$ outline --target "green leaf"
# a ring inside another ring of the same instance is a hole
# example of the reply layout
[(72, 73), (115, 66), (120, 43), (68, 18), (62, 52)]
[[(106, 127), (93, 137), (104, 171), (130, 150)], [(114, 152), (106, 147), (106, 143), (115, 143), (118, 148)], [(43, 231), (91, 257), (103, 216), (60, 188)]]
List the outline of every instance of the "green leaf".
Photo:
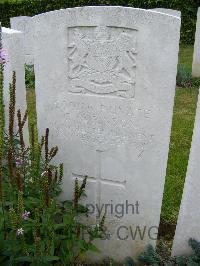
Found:
[(27, 256), (21, 256), (23, 257), (19, 257), (13, 260), (16, 262), (32, 262), (33, 260), (31, 257)]
[(61, 259), (57, 256), (45, 256), (45, 260), (49, 262), (54, 261), (58, 261)]
[(62, 224), (58, 224), (54, 225), (54, 229), (56, 230), (64, 228), (66, 228), (66, 224), (64, 223), (60, 223)]

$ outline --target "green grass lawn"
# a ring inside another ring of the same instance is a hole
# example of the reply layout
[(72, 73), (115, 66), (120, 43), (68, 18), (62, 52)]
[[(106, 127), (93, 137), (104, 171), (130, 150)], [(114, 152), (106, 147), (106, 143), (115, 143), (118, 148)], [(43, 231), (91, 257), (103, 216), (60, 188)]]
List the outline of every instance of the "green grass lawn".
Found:
[(193, 46), (189, 45), (182, 45), (180, 49), (179, 56), (179, 64), (181, 64), (185, 66), (186, 67), (191, 70), (192, 68), (193, 51)]
[[(182, 194), (187, 167), (191, 143), (193, 129), (196, 110), (196, 106), (198, 94), (198, 87), (192, 87), (190, 88), (177, 88), (176, 93), (174, 111), (170, 147), (168, 163), (163, 202), (161, 217), (164, 222), (171, 223), (176, 223), (177, 218), (181, 201)], [(191, 70), (192, 61), (193, 47), (191, 46), (182, 46), (180, 50), (179, 57), (179, 63), (184, 65), (187, 68)]]

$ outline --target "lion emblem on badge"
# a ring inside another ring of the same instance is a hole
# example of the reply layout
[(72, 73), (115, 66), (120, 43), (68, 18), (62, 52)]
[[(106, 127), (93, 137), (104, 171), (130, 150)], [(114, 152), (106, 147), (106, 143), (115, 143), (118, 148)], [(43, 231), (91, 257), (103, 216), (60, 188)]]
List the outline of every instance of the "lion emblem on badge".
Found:
[(137, 54), (135, 41), (131, 37), (124, 29), (116, 36), (111, 36), (109, 27), (102, 26), (94, 27), (93, 37), (86, 36), (88, 35), (83, 33), (79, 28), (74, 29), (71, 41), (68, 46), (68, 64), (69, 66), (68, 77), (70, 85), (69, 91), (73, 93), (83, 93), (103, 95), (112, 95), (127, 98), (133, 98), (135, 95), (136, 71), (136, 56)]

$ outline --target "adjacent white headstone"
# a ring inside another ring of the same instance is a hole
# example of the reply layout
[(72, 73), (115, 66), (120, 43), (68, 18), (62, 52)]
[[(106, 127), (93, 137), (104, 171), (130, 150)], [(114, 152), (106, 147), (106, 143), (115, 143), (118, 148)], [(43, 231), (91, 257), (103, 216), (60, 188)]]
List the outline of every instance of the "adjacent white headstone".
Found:
[(177, 10), (162, 8), (155, 8), (150, 10), (163, 13), (170, 15), (175, 16), (180, 18), (181, 16), (181, 12)]
[(188, 242), (189, 238), (194, 238), (198, 241), (200, 241), (200, 226), (199, 222), (200, 218), (199, 204), (200, 200), (200, 143), (200, 94), (199, 97), (197, 112), (194, 130), (192, 143), (189, 161), (188, 167), (182, 199), (176, 230), (175, 236), (173, 244), (173, 255), (180, 255), (191, 254), (192, 252), (191, 248), (188, 246)]
[[(35, 28), (35, 42), (34, 59), (36, 83), (36, 91), (39, 133), (43, 134), (46, 127), (50, 128), (51, 144), (59, 146), (60, 150), (58, 160), (64, 162), (65, 174), (63, 185), (63, 198), (71, 199), (73, 194), (74, 179), (82, 180), (84, 176), (88, 175), (86, 203), (90, 204), (90, 211), (96, 211), (91, 217), (91, 221), (99, 221), (98, 208), (102, 208), (100, 217), (107, 210), (105, 224), (108, 230), (110, 239), (97, 241), (100, 254), (89, 255), (88, 260), (97, 261), (107, 256), (112, 257), (117, 261), (123, 261), (126, 256), (136, 256), (148, 243), (155, 244), (159, 222), (168, 152), (175, 88), (180, 26), (180, 19), (159, 13), (145, 10), (119, 7), (84, 7), (51, 12), (33, 17)], [(138, 225), (143, 236), (139, 236)]]
[(25, 16), (21, 16), (17, 17), (12, 17), (10, 20), (11, 28), (19, 31), (23, 32), (23, 42), (25, 53), (25, 63), (31, 65), (32, 65), (34, 61), (33, 58), (33, 30), (31, 17)]
[(196, 77), (200, 77), (200, 8), (198, 8), (197, 19), (196, 27), (195, 40), (193, 56), (192, 73), (193, 76)]
[[(9, 84), (12, 83), (13, 71), (17, 72), (16, 73), (16, 112), (19, 108), (23, 116), (27, 108), (26, 105), (26, 96), (25, 79), (24, 58), (23, 39), (23, 35), (21, 32), (11, 29), (2, 27), (2, 46), (4, 51), (6, 55), (6, 62), (4, 68), (4, 83), (3, 81), (4, 89), (5, 112), (6, 114), (6, 124), (8, 124), (9, 104)], [(28, 127), (26, 123), (24, 134), (27, 142), (28, 140)], [(17, 115), (16, 117), (16, 123), (17, 121)], [(14, 125), (17, 126), (17, 124)]]

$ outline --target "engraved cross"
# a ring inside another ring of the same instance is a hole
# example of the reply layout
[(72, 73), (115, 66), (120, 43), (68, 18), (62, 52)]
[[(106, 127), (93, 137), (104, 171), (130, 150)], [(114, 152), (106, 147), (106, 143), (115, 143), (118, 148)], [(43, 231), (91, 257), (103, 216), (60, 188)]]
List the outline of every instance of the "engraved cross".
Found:
[[(97, 150), (96, 151), (96, 164), (97, 166), (96, 175), (97, 176), (93, 177), (88, 176), (88, 181), (91, 180), (96, 182), (96, 191), (95, 193), (96, 197), (95, 201), (97, 205), (101, 208), (101, 204), (102, 188), (102, 184), (104, 184), (113, 185), (113, 186), (125, 188), (126, 182), (126, 180), (122, 181), (118, 181), (110, 179), (106, 179), (102, 177), (101, 168), (102, 170), (102, 161), (101, 159), (103, 151)], [(82, 181), (86, 175), (80, 175), (73, 173), (73, 178), (77, 178), (77, 179)]]

